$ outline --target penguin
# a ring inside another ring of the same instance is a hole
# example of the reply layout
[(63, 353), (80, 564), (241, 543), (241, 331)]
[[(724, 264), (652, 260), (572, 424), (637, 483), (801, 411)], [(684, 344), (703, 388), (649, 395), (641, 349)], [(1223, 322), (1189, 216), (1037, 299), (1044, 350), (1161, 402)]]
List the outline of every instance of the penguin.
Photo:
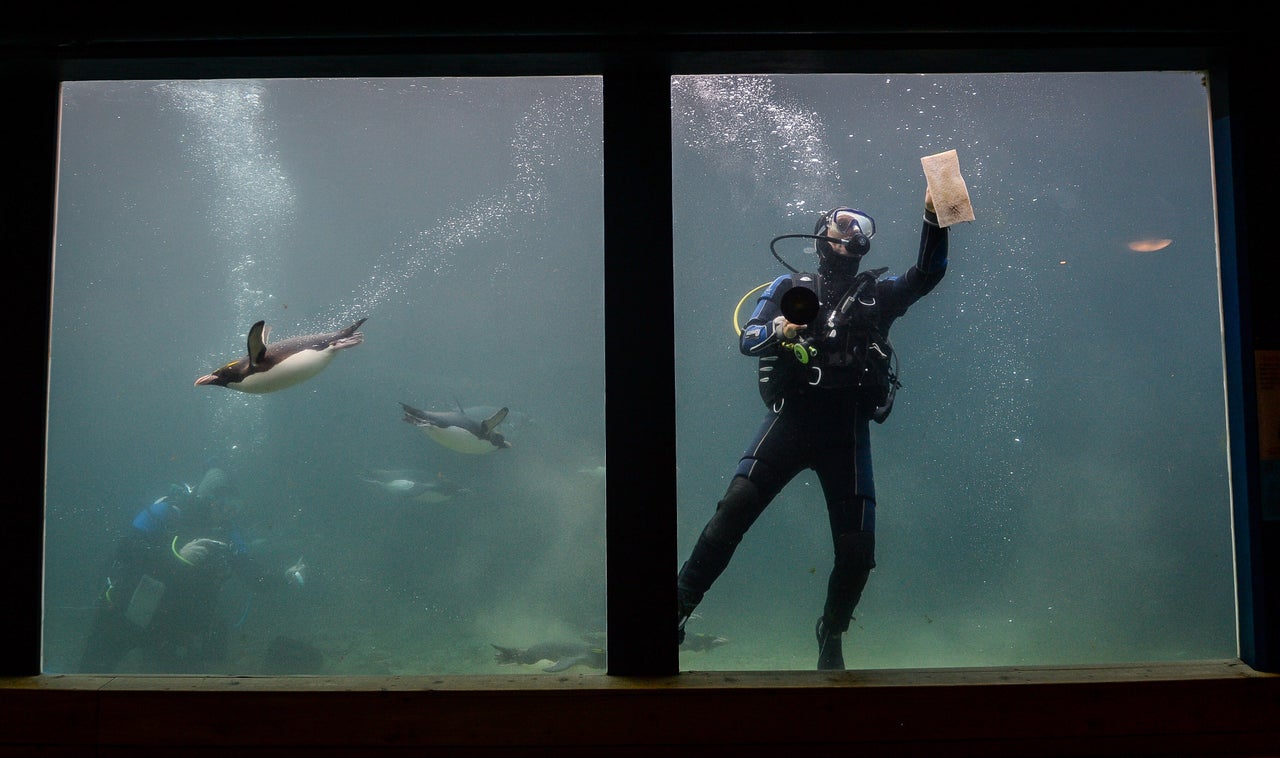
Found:
[(499, 664), (516, 663), (529, 665), (550, 662), (542, 671), (551, 672), (560, 672), (577, 665), (581, 665), (596, 669), (603, 669), (606, 665), (606, 653), (604, 648), (585, 643), (551, 641), (535, 644), (527, 648), (505, 647), (490, 643), (496, 650), (495, 659)]
[(439, 474), (434, 478), (412, 471), (388, 470), (375, 470), (357, 475), (361, 480), (374, 485), (389, 495), (428, 504), (445, 503), (457, 496), (464, 496), (470, 494), (470, 490), (461, 487)]
[(727, 638), (721, 636), (698, 633), (687, 635), (683, 642), (679, 646), (682, 651), (688, 651), (705, 652), (719, 647), (730, 642)]
[(287, 569), (285, 573), (286, 581), (290, 584), (299, 587), (305, 586), (306, 581), (307, 567), (301, 555), (296, 563)]
[(267, 341), (271, 328), (260, 320), (250, 328), (247, 338), (248, 354), (210, 373), (197, 379), (195, 385), (217, 385), (252, 394), (268, 393), (291, 387), (315, 376), (329, 364), (340, 350), (362, 344), (363, 334), (357, 330), (367, 319), (361, 318), (353, 324), (338, 331), (294, 337), (270, 345)]
[(469, 416), (462, 412), (429, 412), (420, 410), (400, 402), (404, 412), (403, 420), (415, 426), (441, 445), (458, 452), (470, 454), (482, 454), (512, 447), (510, 443), (496, 429), (508, 413), (508, 408), (503, 407), (482, 421)]

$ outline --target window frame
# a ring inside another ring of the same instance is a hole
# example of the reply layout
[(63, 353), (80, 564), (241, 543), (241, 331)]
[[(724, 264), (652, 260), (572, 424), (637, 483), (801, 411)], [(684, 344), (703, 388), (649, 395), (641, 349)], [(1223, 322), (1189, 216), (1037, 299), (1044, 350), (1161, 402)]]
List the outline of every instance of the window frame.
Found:
[[(62, 81), (95, 79), (594, 75), (603, 76), (606, 329), (606, 449), (612, 449), (607, 481), (608, 677), (666, 678), (678, 674), (678, 651), (669, 624), (676, 543), (674, 372), (674, 346), (655, 342), (637, 352), (628, 339), (641, 312), (649, 335), (673, 332), (670, 76), (689, 74), (1056, 71), (1197, 69), (1209, 74), (1219, 227), (1233, 510), (1236, 545), (1239, 663), (1252, 671), (1275, 672), (1277, 523), (1262, 519), (1254, 348), (1275, 342), (1277, 329), (1254, 311), (1251, 282), (1262, 264), (1248, 258), (1246, 187), (1254, 180), (1243, 170), (1262, 96), (1246, 88), (1254, 82), (1248, 33), (1227, 24), (1220, 28), (1133, 30), (981, 30), (909, 33), (888, 29), (875, 33), (761, 31), (657, 33), (554, 31), (302, 35), (274, 31), (241, 37), (213, 33), (80, 37), (66, 32), (17, 46), (2, 60), (16, 110), (26, 114), (13, 137), (32, 147), (9, 199), (21, 247), (48, 250), (44, 268), (33, 266), (27, 321), (49, 323), (58, 89)], [(22, 428), (16, 469), (19, 489), (2, 553), (11, 583), (11, 643), (0, 648), (0, 676), (50, 680), (40, 672), (46, 374), (36, 371), (9, 378), (12, 396), (45, 398)], [(48, 330), (29, 329), (26, 354), (48, 356)], [(257, 681), (285, 692), (298, 688), (296, 678)], [(499, 687), (539, 691), (546, 684), (516, 679)], [(333, 678), (323, 688), (339, 691), (361, 687), (356, 681)], [(724, 678), (679, 676), (713, 687)], [(83, 688), (94, 689), (103, 678), (84, 677)], [(460, 686), (492, 686), (476, 679)], [(611, 687), (585, 679), (583, 687)], [(642, 496), (634, 482), (648, 483)]]

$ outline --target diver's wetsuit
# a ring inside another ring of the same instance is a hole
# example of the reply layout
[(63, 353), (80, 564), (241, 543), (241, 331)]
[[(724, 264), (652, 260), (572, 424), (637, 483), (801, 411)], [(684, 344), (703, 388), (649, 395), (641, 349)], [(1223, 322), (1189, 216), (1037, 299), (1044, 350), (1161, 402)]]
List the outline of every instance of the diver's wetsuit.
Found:
[[(82, 673), (113, 673), (124, 656), (136, 647), (148, 648), (167, 673), (187, 672), (204, 673), (224, 656), (229, 625), (216, 607), (220, 591), (233, 572), (250, 578), (254, 586), (269, 586), (257, 557), (251, 557), (238, 529), (231, 521), (212, 517), (207, 505), (192, 498), (175, 507), (173, 498), (161, 498), (140, 511), (117, 548), (108, 569), (107, 586), (97, 605), (95, 616), (78, 670)], [(185, 563), (175, 551), (195, 537), (214, 538), (225, 544), (198, 567)]]
[[(875, 494), (868, 427), (875, 401), (868, 401), (841, 354), (851, 346), (849, 331), (858, 326), (851, 322), (838, 327), (836, 339), (817, 342), (818, 351), (807, 367), (798, 367), (799, 378), (770, 409), (741, 458), (734, 477), (678, 576), (680, 626), (727, 566), (734, 551), (753, 522), (791, 479), (808, 467), (817, 473), (826, 500), (835, 554), (822, 621), (832, 634), (846, 631), (874, 563)], [(903, 276), (889, 277), (874, 284), (875, 321), (879, 336), (886, 338), (891, 324), (944, 277), (947, 263), (947, 229), (938, 227), (936, 215), (926, 211), (917, 261)], [(795, 284), (796, 278), (785, 274), (766, 288), (740, 338), (740, 352), (750, 356), (779, 355), (778, 361), (795, 360), (774, 334), (773, 320), (780, 315), (779, 298)], [(820, 257), (818, 281), (822, 308), (819, 323), (841, 302), (856, 278), (859, 260), (828, 254)], [(870, 302), (870, 289), (859, 299)]]

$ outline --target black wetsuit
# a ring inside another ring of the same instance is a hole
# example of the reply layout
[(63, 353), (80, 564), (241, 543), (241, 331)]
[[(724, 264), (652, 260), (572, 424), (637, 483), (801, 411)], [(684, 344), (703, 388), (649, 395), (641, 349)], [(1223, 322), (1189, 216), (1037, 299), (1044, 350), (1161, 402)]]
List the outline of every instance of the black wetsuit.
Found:
[[(868, 397), (860, 352), (867, 350), (868, 340), (886, 343), (890, 326), (908, 307), (933, 289), (944, 276), (947, 263), (947, 230), (937, 226), (936, 216), (926, 211), (917, 261), (903, 276), (885, 278), (867, 286), (860, 299), (871, 314), (867, 319), (829, 320), (855, 283), (859, 259), (822, 255), (818, 275), (781, 276), (764, 291), (741, 336), (740, 351), (774, 361), (777, 375), (770, 379), (787, 385), (772, 405), (740, 460), (734, 477), (677, 578), (681, 624), (724, 570), (748, 529), (787, 483), (807, 467), (816, 472), (826, 500), (835, 554), (822, 621), (832, 633), (846, 631), (874, 563), (875, 493), (870, 445), (869, 421), (882, 397)], [(816, 353), (805, 366), (787, 365), (796, 358), (774, 333), (773, 320), (780, 315), (779, 299), (792, 286), (808, 286), (820, 292), (821, 311), (810, 331), (819, 333)]]

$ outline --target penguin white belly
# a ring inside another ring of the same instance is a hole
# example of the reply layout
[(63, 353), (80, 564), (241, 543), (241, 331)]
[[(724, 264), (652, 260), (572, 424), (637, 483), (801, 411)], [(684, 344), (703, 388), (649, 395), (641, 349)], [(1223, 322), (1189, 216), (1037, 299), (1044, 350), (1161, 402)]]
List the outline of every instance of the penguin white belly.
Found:
[(418, 426), (429, 437), (447, 448), (463, 453), (475, 454), (488, 453), (497, 449), (491, 442), (477, 437), (469, 431), (461, 427), (454, 426), (442, 427), (427, 425)]
[(404, 479), (396, 479), (391, 481), (379, 484), (390, 493), (402, 495), (408, 494), (416, 487), (416, 483), (410, 480)]
[(259, 394), (273, 392), (299, 384), (315, 376), (331, 363), (338, 352), (332, 348), (321, 350), (302, 350), (291, 355), (265, 371), (252, 373), (241, 381), (228, 386), (246, 393)]

